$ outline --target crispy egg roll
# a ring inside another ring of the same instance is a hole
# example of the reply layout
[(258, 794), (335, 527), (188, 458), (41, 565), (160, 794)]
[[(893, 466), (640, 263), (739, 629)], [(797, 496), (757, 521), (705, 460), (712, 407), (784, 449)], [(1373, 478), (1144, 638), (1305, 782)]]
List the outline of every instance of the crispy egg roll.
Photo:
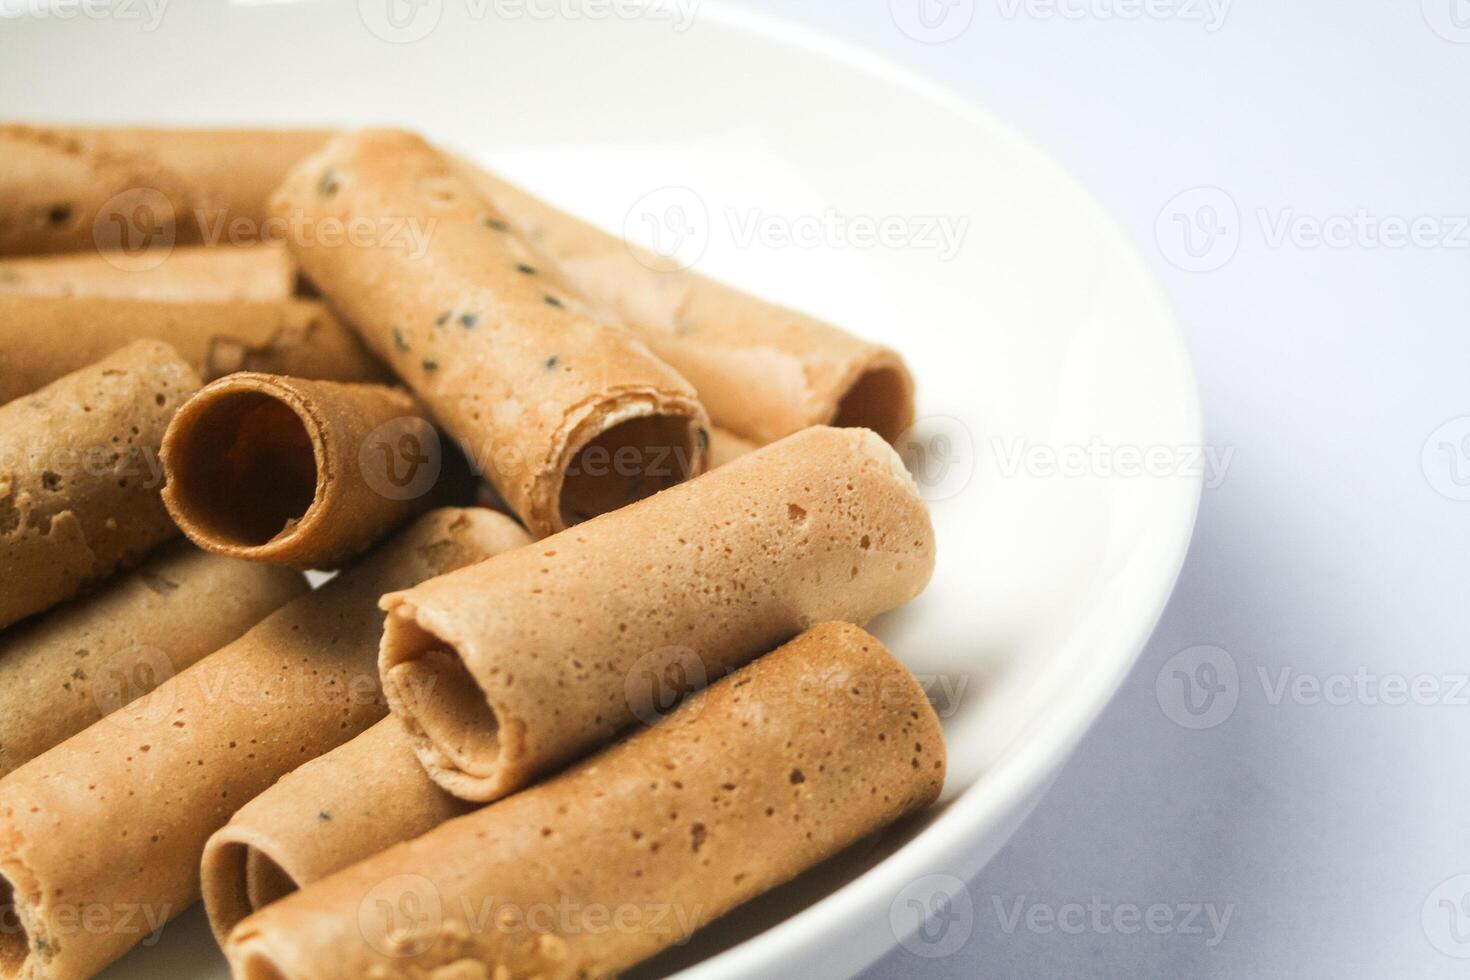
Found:
[(384, 597), (387, 620), (379, 662), (390, 706), (409, 731), (421, 761), (437, 783), (461, 798), (483, 802), (508, 794), (607, 739), (645, 713), (629, 691), (641, 674), (676, 671), (713, 678), (819, 622), (837, 619), (861, 623), (918, 595), (933, 573), (934, 539), (927, 506), (894, 450), (871, 430), (816, 427), (751, 453), (684, 485), (543, 540), (540, 544)]
[(0, 255), (36, 254), (89, 248), (128, 247), (140, 234), (158, 242), (177, 244), (247, 240), (263, 237), (269, 194), (293, 163), (321, 146), (328, 136), (325, 132), (274, 130), (201, 130), (8, 124), (0, 127), (0, 154), (7, 162), (0, 174)]
[(150, 338), (169, 343), (206, 382), (241, 369), (345, 382), (386, 381), (390, 373), (322, 303), (306, 300), (259, 303), (181, 303), (84, 297), (68, 298), (0, 294), (0, 349), (4, 349), (4, 369), (0, 371), (0, 402), (13, 400), (107, 355), (137, 339)]
[(426, 453), (438, 440), (424, 408), (405, 390), (376, 384), (344, 384), (241, 371), (211, 383), (185, 404), (166, 431), (161, 454), (167, 481), (163, 498), (175, 522), (192, 541), (211, 552), (305, 569), (336, 567), (372, 545), (411, 517), (426, 510), (441, 496), (437, 468), (442, 460)]
[(0, 635), (0, 777), (94, 723), (106, 713), (121, 707), (238, 637), (270, 613), (309, 590), (305, 577), (289, 570), (207, 554), (181, 542), (109, 584), (95, 596), (69, 603)]
[(557, 980), (612, 976), (680, 941), (711, 921), (938, 798), (945, 772), (945, 749), (938, 719), (913, 675), (874, 638), (853, 625), (825, 622), (696, 695), (664, 719), (538, 786), (460, 818), (303, 889), (241, 922), (225, 946), (235, 980), (311, 980), (536, 977)]
[(467, 175), (548, 263), (559, 282), (632, 329), (663, 359), (692, 383), (715, 424), (758, 443), (768, 443), (811, 425), (859, 426), (874, 429), (892, 443), (914, 423), (914, 381), (901, 357), (894, 350), (855, 336), (808, 315), (760, 299), (695, 272), (560, 211), (493, 174), (461, 163)]
[(420, 836), (447, 820), (468, 813), (474, 806), (443, 791), (423, 771), (400, 723), (390, 716), (349, 742), (298, 768), (239, 810), (228, 823), (209, 839), (201, 865), (202, 891), (211, 927), (222, 946), (233, 926), (253, 912), (319, 879), (404, 841)]
[[(527, 261), (528, 251), (497, 213), (445, 158), (415, 135), (393, 131), (366, 131), (341, 136), (292, 171), (275, 200), (276, 217), (304, 230), (289, 240), (297, 261), (316, 287), (420, 397), (536, 537), (546, 535), (681, 482), (705, 468), (709, 422), (691, 386), (627, 331), (581, 312)], [(357, 228), (358, 234), (328, 238), (327, 230)]]
[(41, 256), (0, 259), (0, 292), (41, 296), (147, 300), (166, 302), (213, 302), (218, 303), (282, 301), (293, 297), (297, 273), (288, 253), (281, 245), (225, 246), (194, 246), (175, 249), (156, 267), (138, 270), (119, 263), (107, 252), (85, 251)]
[(199, 866), (205, 844), (232, 814), (287, 772), (353, 738), (386, 715), (373, 663), (381, 624), (373, 606), (380, 595), (527, 542), (524, 532), (508, 518), (490, 511), (446, 509), (426, 515), (387, 544), (313, 593), (288, 604), (235, 641), (0, 780), (0, 894), (0, 904), (13, 906), (0, 933), (0, 977), (88, 977), (122, 955), (150, 931), (143, 924), (167, 922), (199, 898)]
[(30, 394), (0, 406), (0, 628), (72, 597), (115, 571), (138, 563), (150, 550), (178, 534), (162, 502), (158, 454), (166, 426), (180, 406), (201, 385), (197, 374), (169, 345), (152, 340), (135, 342)]

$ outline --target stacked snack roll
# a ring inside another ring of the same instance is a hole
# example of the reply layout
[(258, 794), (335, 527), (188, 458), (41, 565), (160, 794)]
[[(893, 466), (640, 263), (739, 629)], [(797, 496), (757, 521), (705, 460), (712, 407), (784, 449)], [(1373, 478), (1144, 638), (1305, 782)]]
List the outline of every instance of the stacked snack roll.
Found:
[[(208, 839), (237, 809), (286, 773), (353, 738), (387, 714), (374, 670), (381, 623), (373, 608), (380, 595), (526, 543), (525, 533), (506, 517), (489, 511), (445, 509), (427, 514), (365, 559), (316, 591), (284, 607), (230, 644), (0, 780), (0, 882), (14, 907), (0, 936), (0, 971), (18, 977), (85, 977), (98, 971), (148, 935), (147, 920), (159, 927), (199, 899), (199, 864)], [(78, 928), (78, 912), (91, 916), (86, 929)]]
[(611, 976), (682, 940), (712, 920), (938, 797), (946, 758), (939, 722), (917, 681), (875, 638), (847, 623), (822, 624), (691, 698), (663, 720), (530, 789), (455, 820), (306, 887), (236, 925), (225, 947), (236, 980), (534, 976), (552, 980)]
[(162, 502), (158, 456), (166, 426), (182, 403), (201, 385), (197, 374), (171, 347), (157, 341), (137, 341), (32, 393), (0, 406), (0, 583), (0, 628), (70, 598), (117, 570), (137, 564), (149, 551), (178, 534)]

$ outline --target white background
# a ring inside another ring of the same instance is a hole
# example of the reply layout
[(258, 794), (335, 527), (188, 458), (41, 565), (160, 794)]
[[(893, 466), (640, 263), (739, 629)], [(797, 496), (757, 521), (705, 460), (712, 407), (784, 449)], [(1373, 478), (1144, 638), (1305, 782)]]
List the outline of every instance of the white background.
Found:
[[(1134, 673), (1033, 817), (971, 887), (970, 938), (957, 953), (929, 959), (898, 948), (867, 977), (1467, 977), (1470, 952), (1470, 901), (1461, 911), (1459, 943), (1446, 905), (1470, 893), (1470, 853), (1470, 690), (1455, 690), (1470, 667), (1470, 501), (1470, 421), (1470, 177), (1470, 42), (1470, 7), (1431, 0), (1238, 0), (1225, 6), (1158, 0), (1128, 20), (1129, 0), (926, 0), (939, 33), (963, 32), (938, 45), (904, 34), (919, 0), (741, 0), (742, 5), (799, 20), (916, 69), (995, 111), (1076, 172), (1144, 248), (1177, 305), (1195, 361), (1211, 446), (1233, 453), (1224, 482), (1205, 493), (1194, 543), (1175, 597)], [(1223, 649), (1239, 678), (1197, 730), (1174, 723), (1161, 707), (1155, 683), (1174, 684), (1175, 654), (1202, 645)], [(1119, 907), (1161, 904), (1231, 910), (1223, 941), (1170, 926), (1123, 935), (1112, 926)], [(1419, 243), (1393, 247), (1399, 224), (1421, 218)], [(1419, 705), (1383, 703), (1420, 676)], [(1183, 250), (1181, 221), (1193, 223), (1198, 261)], [(1046, 911), (1067, 914), (1070, 932), (1047, 926)], [(1225, 232), (1205, 250), (1204, 221)], [(1314, 241), (1314, 229), (1338, 235), (1335, 246)]]

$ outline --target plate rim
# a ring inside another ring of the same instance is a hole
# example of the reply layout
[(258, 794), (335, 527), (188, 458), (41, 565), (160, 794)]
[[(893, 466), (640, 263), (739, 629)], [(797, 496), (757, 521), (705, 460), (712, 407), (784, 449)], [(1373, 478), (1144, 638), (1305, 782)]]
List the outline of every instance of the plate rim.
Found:
[[(751, 937), (673, 974), (682, 980), (769, 975), (799, 959), (811, 936), (836, 934), (839, 923), (869, 920), (875, 900), (887, 903), (906, 884), (929, 873), (959, 874), (966, 884), (994, 855), (967, 861), (962, 852), (981, 828), (1002, 826), (1007, 809), (1033, 808), (1077, 746), (1099, 719), (1138, 662), (1172, 595), (1192, 542), (1203, 490), (1203, 473), (1167, 477), (1180, 489), (1171, 497), (1172, 512), (1156, 526), (1168, 529), (1167, 541), (1147, 583), (1154, 600), (1122, 632), (1109, 669), (1068, 699), (1070, 710), (1054, 710), (983, 777), (959, 793), (937, 818), (896, 851), (823, 897)], [(699, 18), (723, 29), (741, 31), (773, 43), (784, 44), (890, 84), (939, 107), (994, 136), (1048, 172), (1048, 178), (1067, 186), (1143, 289), (1139, 293), (1160, 312), (1159, 354), (1169, 354), (1181, 390), (1176, 425), (1182, 441), (1192, 445), (1204, 445), (1201, 396), (1180, 319), (1158, 274), (1144, 258), (1139, 245), (1087, 186), (1030, 137), (973, 99), (893, 58), (803, 23), (722, 0), (700, 0)], [(900, 943), (895, 934), (866, 966)], [(1007, 837), (1029, 817), (1029, 811), (1005, 831)]]

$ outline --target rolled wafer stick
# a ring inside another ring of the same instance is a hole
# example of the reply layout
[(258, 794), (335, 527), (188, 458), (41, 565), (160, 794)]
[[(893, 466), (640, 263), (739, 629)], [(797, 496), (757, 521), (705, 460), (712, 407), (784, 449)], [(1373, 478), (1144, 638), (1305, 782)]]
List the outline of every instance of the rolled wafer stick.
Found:
[(425, 775), (399, 722), (390, 716), (349, 742), (302, 766), (247, 804), (208, 840), (201, 866), (203, 895), (212, 929), (222, 946), (232, 928), (249, 914), (319, 879), (404, 841), (410, 840), (475, 807), (444, 792)]
[[(301, 568), (332, 568), (358, 554), (445, 495), (439, 481), (438, 438), (421, 405), (406, 391), (377, 384), (344, 384), (241, 371), (211, 383), (185, 404), (167, 430), (161, 451), (166, 478), (164, 501), (176, 524), (200, 547), (220, 554)], [(404, 455), (411, 469), (400, 472)]]
[[(427, 404), (441, 425), (457, 439), (535, 536), (542, 536), (676, 484), (705, 468), (708, 420), (689, 384), (626, 331), (574, 310), (570, 299), (542, 282), (524, 247), (494, 211), (444, 158), (412, 133), (369, 131), (339, 137), (293, 171), (276, 198), (277, 216), (305, 227), (377, 223), (377, 236), (352, 236), (329, 248), (312, 236), (291, 239), (293, 254), (313, 283)], [(406, 224), (423, 234), (422, 254), (392, 229)]]
[(180, 303), (92, 298), (60, 298), (0, 294), (0, 350), (4, 350), (4, 369), (0, 371), (0, 403), (21, 397), (142, 337), (168, 342), (206, 382), (241, 369), (336, 381), (386, 381), (390, 374), (320, 302), (301, 300), (267, 303)]
[(634, 735), (538, 786), (458, 819), (325, 879), (251, 916), (235, 928), (225, 947), (235, 980), (535, 976), (551, 980), (611, 976), (680, 941), (716, 918), (936, 799), (944, 780), (945, 752), (940, 724), (915, 678), (876, 639), (854, 626), (827, 622), (689, 699), (658, 725)]
[(160, 497), (162, 480), (157, 457), (166, 425), (183, 402), (200, 386), (198, 376), (168, 345), (155, 341), (138, 341), (25, 397), (0, 406), (0, 598), (0, 628), (72, 597), (114, 571), (137, 563), (156, 546), (178, 534)]
[(59, 607), (48, 614), (0, 635), (0, 777), (70, 737), (240, 636), (275, 609), (309, 591), (304, 577), (289, 570), (209, 555), (182, 542), (106, 586), (97, 596)]
[(684, 268), (678, 262), (641, 249), (558, 210), (495, 175), (461, 162), (462, 170), (548, 262), (559, 281), (635, 331), (662, 358), (692, 383), (715, 424), (758, 443), (767, 443), (814, 424), (868, 427), (893, 442), (913, 424), (914, 382), (901, 357), (891, 349), (857, 337), (800, 312), (772, 304)]
[(128, 248), (158, 244), (166, 245), (263, 237), (268, 197), (290, 165), (325, 143), (327, 133), (310, 131), (229, 131), (17, 125), (0, 126), (0, 155), (7, 163), (0, 175), (0, 254), (32, 254), (90, 248)]
[(290, 299), (295, 292), (296, 272), (288, 252), (280, 244), (245, 246), (193, 246), (174, 249), (158, 266), (140, 269), (118, 261), (111, 252), (83, 251), (42, 256), (0, 259), (0, 292), (46, 296), (149, 300), (167, 302), (269, 302)]
[(0, 977), (89, 977), (199, 898), (199, 866), (206, 840), (240, 807), (286, 773), (356, 736), (386, 714), (373, 667), (380, 623), (372, 607), (381, 593), (478, 560), (529, 540), (513, 520), (486, 510), (433, 511), (338, 578), (278, 611), (234, 642), (0, 780), (0, 893), (0, 904), (15, 908), (0, 933)]
[(817, 427), (767, 446), (689, 483), (526, 548), (382, 599), (388, 618), (379, 659), (386, 693), (431, 777), (460, 798), (484, 802), (503, 796), (609, 738), (644, 712), (631, 693), (645, 675), (719, 676), (818, 621), (838, 619), (861, 623), (918, 595), (933, 573), (934, 539), (927, 508), (894, 450), (872, 431)]

